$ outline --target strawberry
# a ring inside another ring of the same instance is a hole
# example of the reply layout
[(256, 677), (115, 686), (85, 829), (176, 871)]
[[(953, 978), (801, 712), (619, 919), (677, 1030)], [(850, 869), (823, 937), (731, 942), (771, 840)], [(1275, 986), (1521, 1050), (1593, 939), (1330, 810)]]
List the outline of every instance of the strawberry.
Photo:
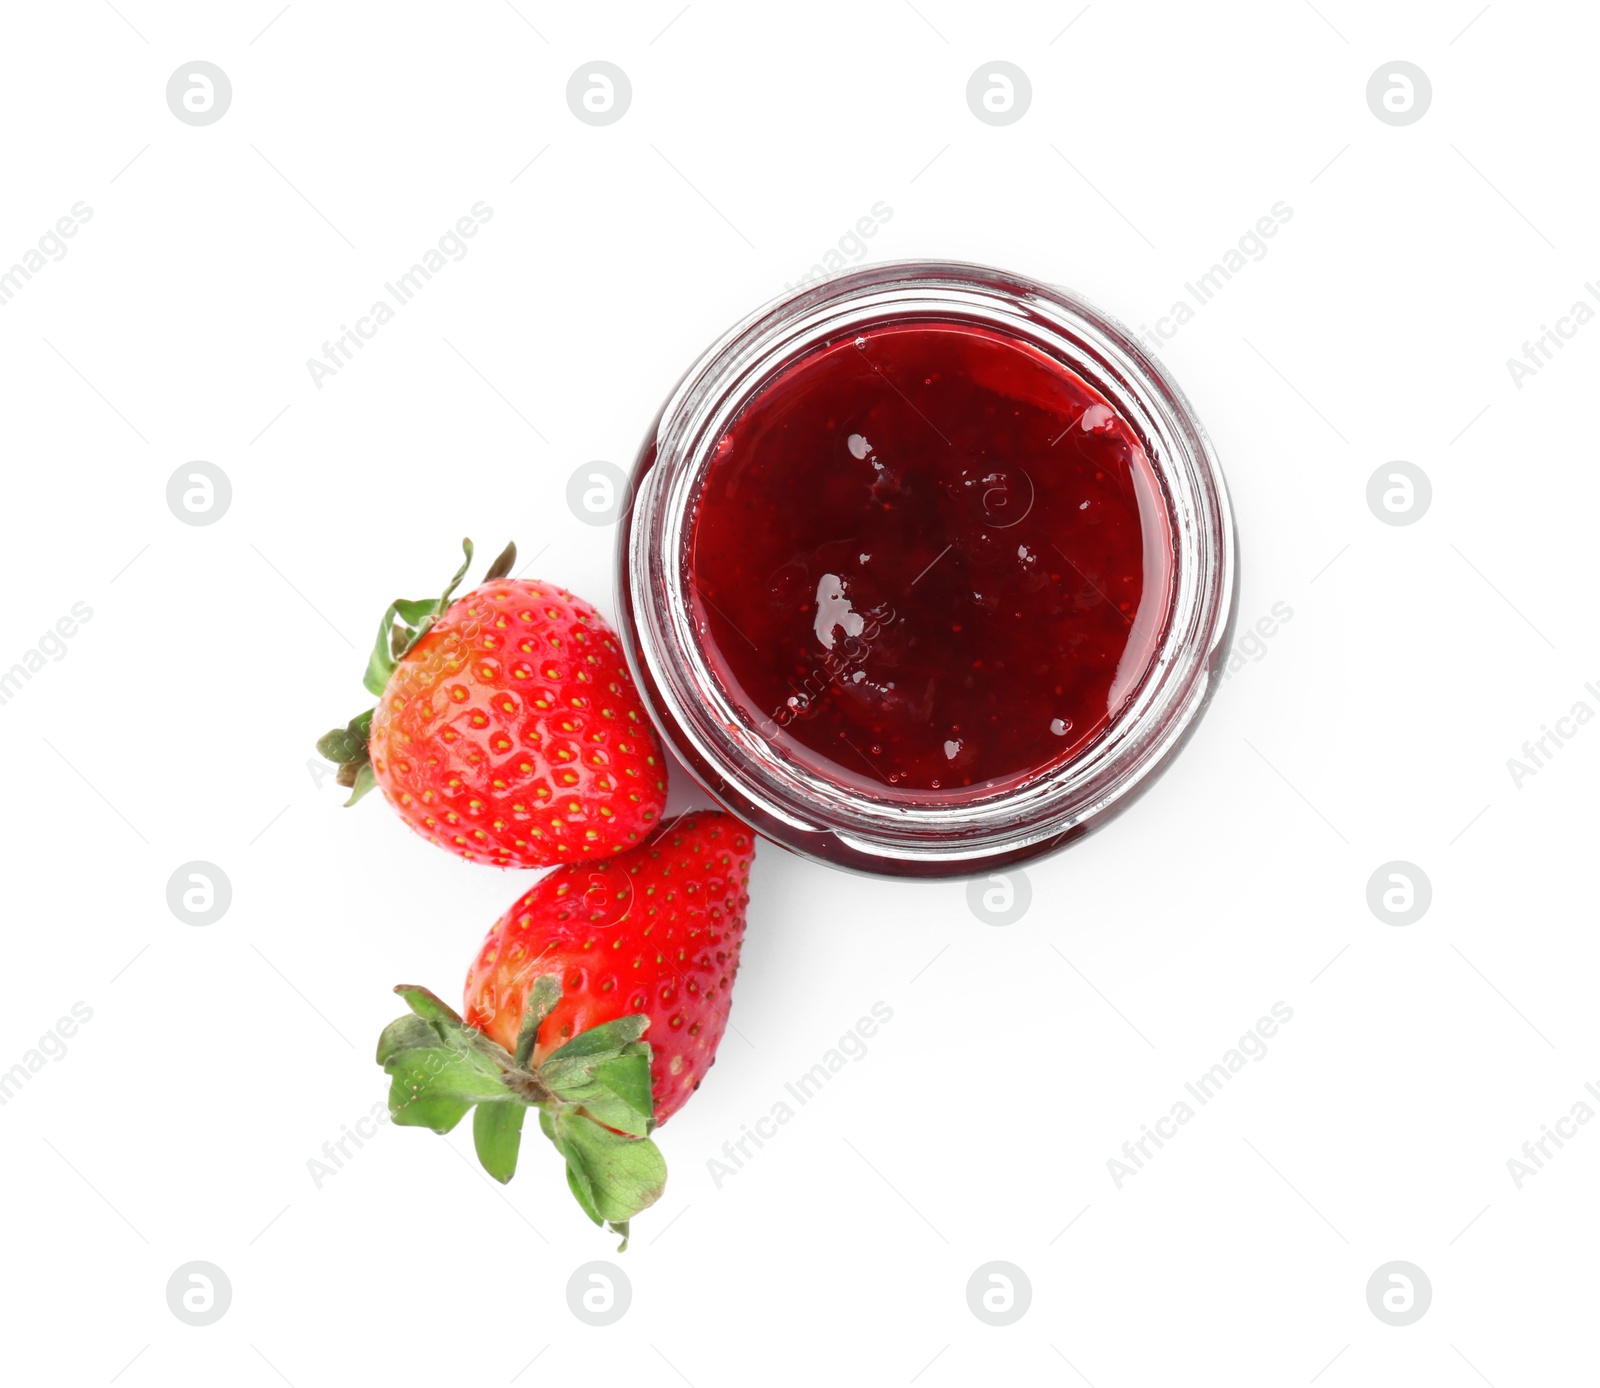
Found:
[(755, 847), (752, 832), (726, 813), (689, 813), (667, 825), (648, 844), (599, 865), (566, 867), (546, 876), (508, 910), (490, 932), (468, 974), (465, 989), (465, 1020), (510, 1049), (522, 1023), (524, 998), (535, 977), (557, 974), (564, 996), (544, 1022), (533, 1057), (536, 1062), (575, 1035), (624, 1015), (642, 1014), (652, 1020), (652, 1089), (658, 1126), (679, 1109), (703, 1080), (722, 1038), (745, 925), (747, 882)]
[(340, 765), (339, 782), (352, 788), (351, 805), (376, 785), (404, 820), (422, 836), (462, 857), (503, 867), (535, 867), (603, 858), (642, 842), (658, 821), (666, 800), (666, 766), (613, 633), (590, 604), (553, 585), (506, 577), (516, 560), (513, 544), (492, 565), (482, 586), (450, 602), (473, 556), (471, 540), (462, 542), (467, 558), (439, 599), (393, 602), (385, 614), (364, 680), (378, 706), (318, 740), (319, 753)]
[(627, 1240), (629, 1219), (660, 1197), (667, 1172), (649, 1134), (682, 1106), (701, 1084), (722, 1038), (744, 930), (754, 835), (729, 814), (691, 813), (663, 826), (648, 843), (601, 863), (564, 865), (548, 875), (511, 907), (491, 931), (467, 975), (464, 1019), (423, 988), (397, 987), (413, 1011), (384, 1030), (376, 1057), (392, 1077), (389, 1105), (395, 1123), (448, 1132), (474, 1107), (474, 1138), (480, 1162), (497, 1180), (509, 1181), (515, 1170), (526, 1108), (538, 1107), (542, 1129), (566, 1161), (569, 1188), (595, 1224), (608, 1223)]

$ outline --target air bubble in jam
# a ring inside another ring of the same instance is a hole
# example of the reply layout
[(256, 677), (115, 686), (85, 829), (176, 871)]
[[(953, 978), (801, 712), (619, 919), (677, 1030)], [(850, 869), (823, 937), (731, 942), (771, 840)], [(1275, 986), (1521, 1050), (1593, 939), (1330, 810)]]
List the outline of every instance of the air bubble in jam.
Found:
[(696, 501), (690, 534), (691, 598), (713, 673), (731, 700), (787, 756), (864, 790), (949, 800), (1003, 787), (1064, 765), (1101, 737), (1144, 680), (1165, 629), (1172, 594), (1172, 539), (1160, 482), (1130, 425), (1084, 381), (1038, 348), (978, 324), (928, 320), (880, 326), (802, 354), (747, 403), (712, 451)]

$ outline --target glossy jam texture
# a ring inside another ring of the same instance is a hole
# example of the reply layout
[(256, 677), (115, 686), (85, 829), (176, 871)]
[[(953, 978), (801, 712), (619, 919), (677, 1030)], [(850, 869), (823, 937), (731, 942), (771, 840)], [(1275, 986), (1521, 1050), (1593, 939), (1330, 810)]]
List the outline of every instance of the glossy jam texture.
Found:
[(1158, 480), (1134, 435), (1099, 394), (1040, 350), (975, 324), (919, 322), (885, 326), (817, 348), (790, 365), (748, 404), (713, 450), (696, 503), (689, 540), (692, 602), (711, 668), (735, 706), (793, 759), (852, 785), (949, 797), (1002, 785), (1064, 763), (1101, 735), (1137, 688), (1162, 637), (1172, 581), (1171, 536)]

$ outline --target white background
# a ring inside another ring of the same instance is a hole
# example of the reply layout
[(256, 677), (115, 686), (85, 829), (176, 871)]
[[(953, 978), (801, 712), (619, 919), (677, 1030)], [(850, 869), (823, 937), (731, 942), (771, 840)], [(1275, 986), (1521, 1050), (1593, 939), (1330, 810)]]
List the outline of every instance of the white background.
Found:
[[(94, 217), (0, 312), (6, 470), (1, 668), (82, 600), (95, 615), (0, 712), (6, 887), (0, 1070), (81, 999), (94, 1017), (3, 1109), (5, 1376), (79, 1384), (332, 1384), (444, 1375), (489, 1383), (561, 1381), (594, 1365), (650, 1383), (962, 1383), (1513, 1384), (1573, 1382), (1593, 1351), (1596, 1124), (1517, 1188), (1505, 1164), (1600, 1081), (1594, 992), (1593, 723), (1517, 789), (1505, 763), (1600, 680), (1593, 615), (1595, 325), (1518, 390), (1504, 363), (1598, 281), (1593, 7), (1361, 3), (960, 5), (944, 0), (753, 4), (191, 5), (76, 0), (7, 10), (0, 264), (21, 256), (78, 199)], [(387, 600), (436, 590), (468, 533), (490, 554), (513, 535), (538, 572), (612, 608), (611, 532), (578, 523), (563, 498), (579, 463), (630, 460), (660, 399), (710, 338), (802, 274), (880, 199), (894, 209), (869, 257), (964, 257), (1070, 285), (1136, 327), (1151, 323), (1278, 200), (1294, 210), (1275, 240), (1164, 348), (1223, 459), (1242, 537), (1242, 624), (1285, 602), (1294, 615), (1224, 687), (1196, 738), (1151, 794), (1097, 837), (1029, 869), (1031, 910), (1003, 929), (975, 919), (964, 887), (850, 878), (763, 847), (730, 1032), (709, 1083), (660, 1136), (673, 1176), (625, 1255), (580, 1216), (537, 1136), (503, 1194), (470, 1166), (470, 1138), (384, 1128), (318, 1189), (307, 1164), (385, 1094), (370, 1048), (406, 980), (455, 996), (475, 944), (529, 878), (462, 864), (416, 840), (376, 798), (352, 812), (307, 769), (313, 738), (360, 709), (363, 654)], [(480, 199), (494, 219), (345, 369), (317, 389), (304, 364)], [(1106, 1164), (1279, 999), (1295, 1010), (1268, 1050), (1119, 1190)], [(895, 1014), (859, 1059), (718, 1190), (706, 1165), (878, 1000)], [(611, 127), (581, 125), (564, 101), (568, 75), (598, 57), (630, 74), (633, 106)], [(228, 72), (232, 107), (205, 129), (179, 123), (163, 97), (170, 73), (198, 57)], [(164, 502), (168, 476), (198, 458), (228, 473), (233, 505), (214, 526), (179, 525)], [(167, 877), (192, 858), (221, 865), (235, 893), (223, 920), (197, 929), (167, 909)], [(1414, 526), (1380, 525), (1364, 501), (1368, 476), (1398, 458), (1428, 473), (1434, 502)], [(566, 1304), (572, 1270), (595, 1258), (625, 1267), (634, 1301), (613, 1327), (583, 1325)], [(1013, 126), (985, 126), (965, 105), (968, 76), (998, 58), (1030, 74), (1033, 105)], [(1433, 105), (1414, 126), (1381, 124), (1364, 99), (1369, 75), (1395, 58), (1429, 73)], [(168, 1276), (196, 1258), (224, 1269), (234, 1294), (225, 1318), (194, 1329), (167, 1309)], [(1395, 1258), (1423, 1268), (1434, 1292), (1426, 1317), (1396, 1329), (1367, 1309), (1367, 1278)], [(1426, 870), (1432, 909), (1401, 929), (1368, 910), (1367, 878), (1392, 858)], [(1005, 1329), (968, 1312), (967, 1278), (995, 1258), (1027, 1273), (1032, 1307)]]

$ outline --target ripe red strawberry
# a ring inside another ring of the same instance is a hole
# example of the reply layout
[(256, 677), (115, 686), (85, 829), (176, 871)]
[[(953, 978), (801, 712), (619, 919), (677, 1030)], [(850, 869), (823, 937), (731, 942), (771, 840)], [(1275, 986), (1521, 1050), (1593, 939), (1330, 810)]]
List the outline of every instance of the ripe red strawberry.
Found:
[(535, 1064), (573, 1036), (625, 1015), (648, 1016), (655, 1123), (659, 1126), (684, 1104), (706, 1075), (724, 1033), (745, 925), (748, 876), (756, 847), (752, 832), (727, 813), (688, 814), (666, 825), (648, 844), (600, 864), (569, 866), (547, 875), (510, 908), (490, 932), (469, 972), (465, 988), (465, 1020), (510, 1050), (522, 1023), (525, 996), (535, 979), (548, 973), (560, 976), (563, 997), (541, 1026), (533, 1056)]
[(666, 767), (614, 634), (591, 605), (554, 585), (506, 577), (516, 559), (513, 545), (492, 565), (484, 584), (453, 603), (449, 600), (472, 558), (472, 545), (465, 540), (466, 561), (440, 599), (392, 604), (384, 618), (364, 682), (379, 699), (376, 708), (318, 741), (319, 752), (340, 765), (340, 782), (352, 787), (351, 805), (375, 785), (416, 832), (464, 858), (503, 867), (535, 867), (603, 858), (642, 842), (658, 822), (666, 797)]
[(687, 1101), (713, 1062), (724, 1028), (744, 930), (754, 836), (726, 813), (694, 813), (664, 825), (649, 843), (603, 862), (557, 868), (520, 899), (495, 926), (468, 973), (464, 1019), (424, 988), (398, 987), (412, 1012), (392, 1023), (381, 1036), (376, 1058), (391, 1077), (389, 1107), (395, 1123), (447, 1132), (473, 1110), (475, 1147), (485, 1169), (504, 1183), (517, 1166), (523, 1121), (529, 1106), (539, 1109), (541, 1128), (565, 1160), (569, 1187), (587, 1215), (627, 1236), (630, 1218), (660, 1198), (666, 1167), (649, 1134)]

